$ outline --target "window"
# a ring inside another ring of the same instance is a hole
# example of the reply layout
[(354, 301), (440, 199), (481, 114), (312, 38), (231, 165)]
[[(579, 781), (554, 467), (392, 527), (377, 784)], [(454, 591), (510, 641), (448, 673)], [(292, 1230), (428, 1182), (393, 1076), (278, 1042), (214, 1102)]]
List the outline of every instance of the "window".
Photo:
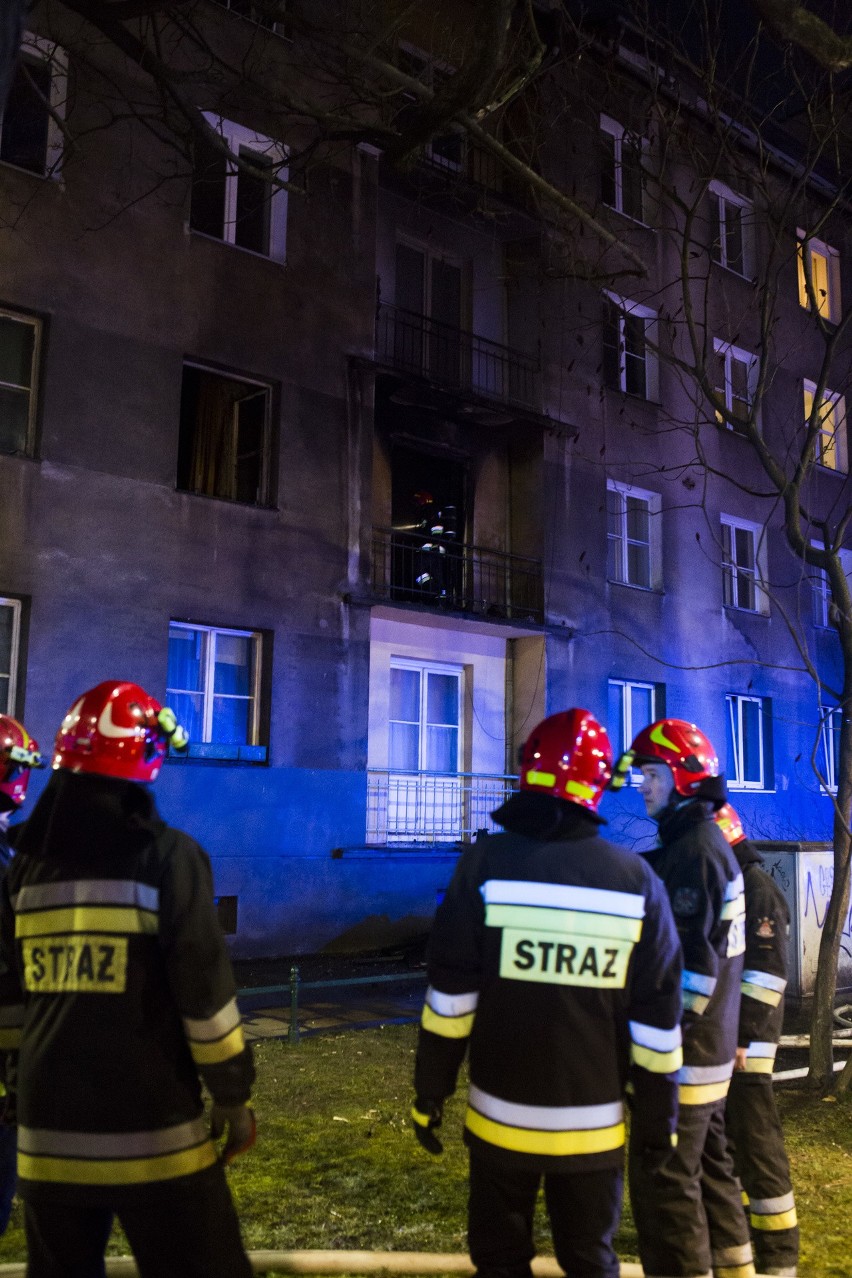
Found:
[[(437, 62), (422, 51), (406, 44), (400, 44), (396, 52), (396, 64), (399, 70), (436, 92), (456, 73), (449, 64)], [(427, 142), (424, 153), (426, 158), (437, 167), (456, 172), (463, 169), (465, 161), (465, 136), (462, 132), (451, 131), (446, 134), (434, 136)], [(401, 108), (396, 118), (396, 126), (403, 130), (412, 113), (424, 100), (404, 88), (400, 96)]]
[(758, 360), (750, 353), (718, 339), (714, 341), (717, 368), (714, 388), (717, 394), (725, 403), (726, 415), (716, 412), (716, 421), (732, 430), (737, 430), (737, 423), (747, 422), (752, 411), (758, 375)]
[(841, 315), (840, 260), (838, 251), (825, 243), (807, 235), (805, 231), (799, 229), (797, 253), (799, 302), (804, 309), (811, 309), (811, 296), (815, 299), (818, 314), (824, 319), (834, 323), (839, 322)]
[(19, 58), (5, 107), (0, 118), (0, 160), (40, 176), (59, 176), (62, 156), (62, 135), (57, 121), (64, 116), (67, 90), (67, 58), (63, 51), (50, 42), (25, 32), (22, 40)]
[(390, 668), (389, 745), (388, 765), (391, 770), (417, 772), (458, 773), (460, 754), (461, 667), (393, 661)]
[(710, 197), (713, 208), (713, 226), (714, 238), (711, 245), (711, 254), (714, 260), (722, 266), (742, 276), (749, 276), (753, 270), (753, 216), (750, 202), (721, 183), (713, 182), (710, 186)]
[(231, 122), (205, 113), (205, 118), (232, 154), (251, 168), (243, 168), (230, 158), (211, 141), (199, 139), (196, 144), (189, 226), (194, 230), (237, 246), (281, 261), (285, 259), (287, 191), (273, 186), (273, 181), (287, 181), (287, 149), (280, 144)]
[(770, 779), (771, 767), (771, 704), (769, 699), (752, 696), (728, 695), (726, 699), (727, 711), (727, 754), (728, 764), (726, 778), (729, 789), (771, 789), (774, 785), (774, 778)]
[(840, 735), (842, 720), (842, 711), (840, 707), (835, 707), (825, 712), (820, 728), (822, 751), (823, 774), (825, 779), (825, 786), (831, 792), (836, 792), (838, 788), (840, 756)]
[(655, 350), (658, 326), (656, 311), (607, 292), (604, 302), (603, 361), (604, 380), (611, 388), (651, 400), (658, 399), (658, 359)]
[(185, 364), (183, 374), (178, 454), (177, 488), (186, 491), (256, 505), (268, 504), (271, 498), (269, 428), (271, 387)]
[(291, 11), (291, 5), (289, 0), (275, 0), (275, 11), (277, 17), (271, 17), (269, 3), (261, 4), (252, 3), (252, 0), (214, 0), (220, 6), (247, 19), (257, 25), (281, 35), (288, 35), (288, 23), (287, 18)]
[(0, 454), (27, 454), (33, 452), (38, 364), (41, 331), (39, 321), (0, 309)]
[(21, 613), (21, 604), (19, 600), (0, 597), (0, 713), (15, 716), (17, 675), (20, 639)]
[(765, 594), (759, 583), (763, 572), (757, 545), (761, 527), (723, 515), (721, 523), (724, 606), (757, 612), (765, 612), (767, 607)]
[[(628, 749), (639, 732), (648, 725), (665, 716), (665, 685), (641, 682), (610, 679), (608, 683), (608, 696), (609, 704), (608, 727), (614, 752), (617, 757)], [(641, 771), (634, 767), (630, 772), (630, 782), (637, 784), (641, 781)]]
[[(259, 710), (261, 663), (261, 635), (257, 632), (172, 622), (169, 627), (167, 701), (190, 736), (190, 755), (264, 761), (267, 751), (260, 744)], [(220, 747), (215, 750), (202, 749), (205, 743)]]
[(601, 114), (600, 121), (600, 135), (602, 152), (601, 167), (601, 198), (603, 203), (623, 214), (641, 222), (645, 220), (644, 214), (645, 176), (643, 169), (644, 141), (611, 118)]
[[(817, 409), (817, 421), (818, 429), (814, 443), (814, 460), (825, 468), (844, 473), (848, 471), (845, 399), (843, 395), (826, 389)], [(812, 423), (815, 407), (816, 386), (812, 381), (804, 380), (804, 415), (806, 427)]]
[[(813, 614), (814, 625), (823, 628), (833, 628), (834, 624), (832, 619), (833, 607), (828, 576), (825, 570), (817, 567), (807, 566), (807, 572), (812, 586)], [(841, 550), (839, 554), (840, 564), (852, 587), (852, 552)], [(816, 549), (824, 549), (822, 544), (812, 543)]]
[(659, 569), (659, 523), (660, 495), (608, 480), (607, 491), (608, 538), (608, 556), (607, 575), (609, 580), (648, 589), (658, 585)]
[(395, 305), (406, 313), (398, 318), (394, 333), (394, 362), (441, 379), (456, 382), (467, 379), (468, 348), (462, 339), (462, 316), (464, 301), (464, 275), (461, 261), (450, 256), (431, 252), (423, 247), (401, 241), (396, 245), (395, 266)]

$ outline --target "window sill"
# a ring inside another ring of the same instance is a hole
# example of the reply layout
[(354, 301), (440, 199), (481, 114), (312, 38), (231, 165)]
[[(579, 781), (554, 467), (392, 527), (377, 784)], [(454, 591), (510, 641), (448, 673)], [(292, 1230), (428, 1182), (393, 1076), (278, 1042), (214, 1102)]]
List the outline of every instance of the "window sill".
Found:
[(632, 225), (655, 233), (656, 228), (650, 224), (612, 205), (605, 204), (604, 207), (616, 214)]
[(729, 792), (759, 794), (777, 794), (776, 787), (769, 788), (754, 784), (737, 784), (726, 780), (726, 787)]
[(275, 512), (279, 510), (278, 506), (272, 503), (264, 502), (246, 502), (233, 498), (222, 497), (196, 490), (186, 489), (176, 486), (174, 491), (180, 494), (212, 501), (222, 502), (248, 510)]
[(739, 271), (719, 261), (711, 256), (711, 260), (714, 266), (728, 275), (733, 277), (741, 281), (745, 284), (751, 285), (755, 277), (753, 274)]
[(649, 397), (609, 384), (605, 384), (607, 389), (614, 393), (630, 399), (632, 401), (646, 404), (653, 408), (661, 408), (661, 400), (648, 398)]
[(608, 584), (627, 588), (633, 590), (641, 591), (650, 595), (663, 596), (665, 592), (661, 587), (655, 586), (645, 586), (638, 583), (634, 583), (611, 578), (607, 578)]
[(54, 182), (61, 183), (61, 169), (55, 172), (49, 171), (40, 172), (23, 166), (15, 164), (7, 160), (0, 160), (0, 167), (19, 173), (24, 174), (39, 181)]
[(223, 744), (212, 742), (190, 742), (187, 752), (169, 754), (167, 762), (186, 765), (190, 763), (204, 762), (248, 764), (253, 765), (266, 765), (268, 761), (268, 753), (266, 745), (245, 745)]
[(770, 615), (769, 610), (764, 611), (759, 609), (755, 609), (745, 608), (737, 605), (729, 604), (723, 604), (723, 611), (727, 613), (729, 612), (763, 618), (768, 620)]
[(237, 244), (222, 237), (203, 232), (192, 227), (185, 222), (185, 232), (191, 238), (196, 237), (209, 243), (220, 244), (231, 250), (247, 255), (259, 260), (273, 263), (279, 266), (286, 266), (286, 256), (277, 256), (271, 253), (262, 253)]

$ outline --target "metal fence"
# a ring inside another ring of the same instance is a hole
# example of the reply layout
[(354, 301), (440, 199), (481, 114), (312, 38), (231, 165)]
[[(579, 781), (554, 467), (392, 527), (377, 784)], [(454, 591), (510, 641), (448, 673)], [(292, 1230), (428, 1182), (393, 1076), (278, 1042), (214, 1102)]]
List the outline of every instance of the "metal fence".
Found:
[(372, 550), (372, 590), (379, 597), (396, 601), (420, 603), (488, 616), (541, 623), (544, 617), (542, 566), (539, 560), (460, 543), (427, 541), (424, 535), (374, 527)]
[(539, 363), (538, 359), (455, 326), (385, 303), (380, 303), (377, 316), (376, 348), (378, 360), (400, 370), (426, 377), (445, 386), (473, 391), (484, 396), (537, 410), (539, 402)]
[(494, 832), (497, 828), (489, 816), (517, 787), (517, 776), (464, 773), (452, 774), (423, 772), (405, 773), (389, 770), (369, 769), (367, 776), (367, 843), (378, 845), (399, 843), (412, 844), (429, 844), (471, 842), (480, 831)]

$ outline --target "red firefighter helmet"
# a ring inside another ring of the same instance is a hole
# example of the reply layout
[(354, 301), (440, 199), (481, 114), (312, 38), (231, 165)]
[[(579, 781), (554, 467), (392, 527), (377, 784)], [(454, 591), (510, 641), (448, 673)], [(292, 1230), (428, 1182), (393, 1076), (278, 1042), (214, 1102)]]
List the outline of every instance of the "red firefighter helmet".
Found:
[(20, 807), (25, 799), (31, 768), (42, 766), (38, 744), (28, 733), (24, 726), (12, 717), (0, 714), (0, 811)]
[(675, 791), (684, 798), (700, 795), (703, 782), (719, 776), (718, 756), (710, 740), (695, 724), (679, 719), (670, 718), (660, 720), (643, 729), (632, 742), (631, 751), (635, 767), (660, 762), (667, 764), (672, 771)]
[(170, 743), (179, 749), (187, 745), (187, 736), (170, 709), (164, 707), (137, 684), (123, 681), (105, 681), (85, 693), (73, 703), (61, 724), (56, 737), (52, 767), (140, 782), (152, 782), (159, 773)]
[(726, 803), (714, 815), (714, 819), (728, 843), (732, 846), (744, 840), (746, 836), (740, 819), (736, 811), (731, 805)]
[(574, 708), (545, 718), (531, 733), (523, 749), (521, 759), (520, 790), (551, 795), (574, 803), (594, 813), (612, 774), (613, 756), (612, 749), (605, 729), (586, 709)]

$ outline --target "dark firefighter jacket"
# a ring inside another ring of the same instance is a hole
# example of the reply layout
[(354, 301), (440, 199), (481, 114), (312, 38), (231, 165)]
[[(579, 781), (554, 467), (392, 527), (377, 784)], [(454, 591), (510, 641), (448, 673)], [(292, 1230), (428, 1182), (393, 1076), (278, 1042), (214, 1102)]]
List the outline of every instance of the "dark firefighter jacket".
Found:
[(217, 1157), (203, 1118), (199, 1075), (220, 1104), (247, 1101), (254, 1068), (244, 1042), (230, 962), (214, 908), (209, 860), (194, 840), (162, 823), (146, 788), (127, 782), (58, 771), (15, 839), (16, 854), (5, 876), (0, 907), (0, 1047), (17, 1048), (18, 1190), (29, 1201), (109, 1202), (134, 1201), (181, 1177), (212, 1167)]
[(683, 951), (683, 1066), (680, 1072), (680, 1104), (708, 1104), (724, 1098), (728, 1091), (736, 1052), (744, 947), (745, 911), (742, 874), (729, 845), (700, 800), (693, 800), (665, 812), (659, 822), (660, 846), (643, 855), (666, 885)]
[[(464, 1140), (495, 1161), (546, 1171), (584, 1170), (621, 1164), (624, 1137), (624, 1094), (629, 1079), (633, 1088), (634, 1119), (646, 1147), (669, 1148), (677, 1116), (676, 1074), (681, 1062), (680, 948), (664, 888), (640, 858), (614, 846), (597, 835), (597, 819), (563, 800), (520, 793), (494, 815), (510, 832), (483, 838), (463, 854), (435, 919), (428, 950), (428, 988), (422, 1016), (414, 1084), (420, 1098), (442, 1099), (454, 1091), (458, 1070), (469, 1045), (470, 1086)], [(550, 804), (550, 820), (537, 821)]]
[(738, 1046), (748, 1049), (746, 1072), (771, 1074), (783, 1021), (783, 996), (787, 981), (787, 951), (790, 923), (790, 912), (780, 888), (762, 867), (762, 856), (747, 839), (734, 845), (733, 850), (743, 873), (746, 910), (744, 971), (742, 975)]

